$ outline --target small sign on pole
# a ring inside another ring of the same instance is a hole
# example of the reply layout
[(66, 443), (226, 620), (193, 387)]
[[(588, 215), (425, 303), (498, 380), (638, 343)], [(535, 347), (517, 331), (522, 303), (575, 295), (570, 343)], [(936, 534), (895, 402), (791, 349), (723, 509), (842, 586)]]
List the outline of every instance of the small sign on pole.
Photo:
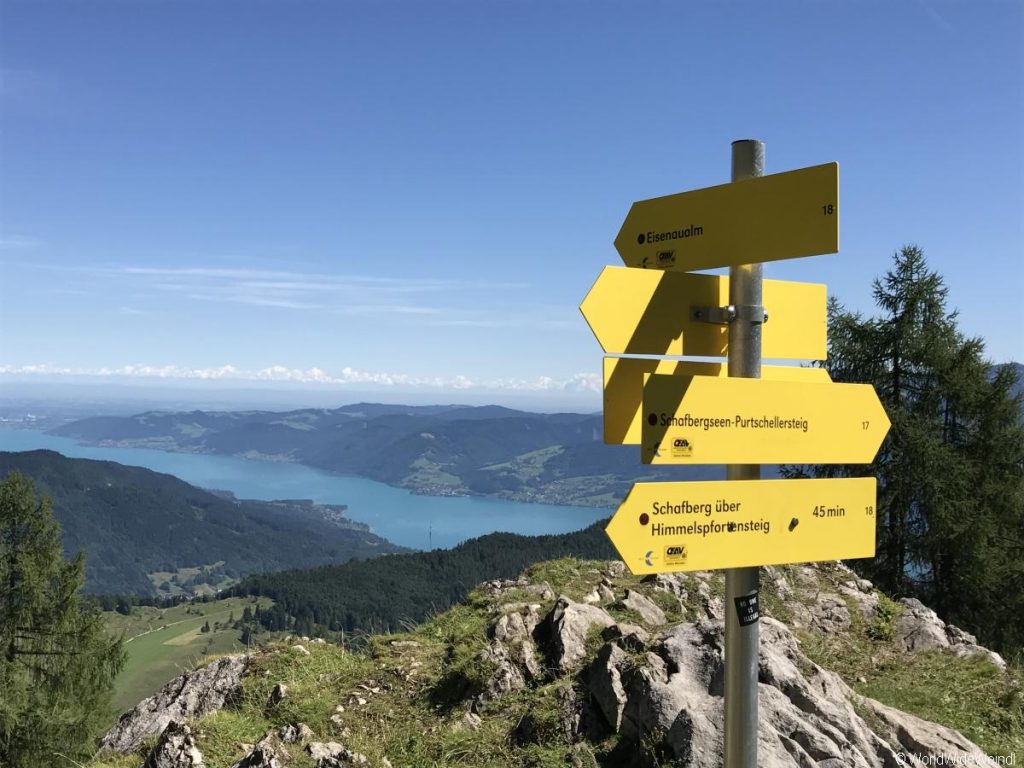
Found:
[(760, 262), (832, 253), (839, 251), (838, 163), (821, 165), (767, 176), (749, 177), (731, 183), (633, 203), (614, 244), (624, 263), (632, 267), (689, 271), (746, 264), (754, 257)]
[(875, 554), (876, 479), (870, 478), (635, 483), (605, 528), (608, 536), (634, 575), (871, 557)]
[(663, 464), (774, 463), (778, 464), (817, 463), (848, 464), (871, 463), (891, 424), (872, 386), (864, 384), (846, 384), (740, 378), (647, 374), (643, 388), (641, 455), (643, 463)]

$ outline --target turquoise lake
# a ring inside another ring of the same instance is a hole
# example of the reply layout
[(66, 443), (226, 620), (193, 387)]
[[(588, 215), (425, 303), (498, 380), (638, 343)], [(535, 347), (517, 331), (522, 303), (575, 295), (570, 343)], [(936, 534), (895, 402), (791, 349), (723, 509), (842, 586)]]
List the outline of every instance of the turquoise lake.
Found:
[(439, 497), (418, 495), (361, 477), (337, 475), (296, 464), (256, 461), (231, 457), (177, 453), (145, 449), (92, 446), (36, 431), (0, 430), (0, 451), (53, 450), (69, 457), (107, 460), (174, 475), (191, 484), (204, 488), (228, 490), (240, 498), (267, 500), (294, 498), (313, 499), (316, 503), (347, 504), (349, 518), (369, 524), (374, 532), (397, 544), (418, 549), (448, 548), (470, 538), (497, 531), (506, 531), (526, 535), (560, 533), (578, 530), (609, 514), (610, 510), (517, 502), (474, 497)]

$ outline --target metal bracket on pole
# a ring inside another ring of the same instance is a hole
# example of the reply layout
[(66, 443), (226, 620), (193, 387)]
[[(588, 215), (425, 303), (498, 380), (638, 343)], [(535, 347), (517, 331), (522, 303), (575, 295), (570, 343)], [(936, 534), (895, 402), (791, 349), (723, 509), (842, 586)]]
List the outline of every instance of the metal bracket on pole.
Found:
[(768, 314), (761, 305), (735, 305), (731, 304), (723, 307), (705, 306), (691, 306), (690, 316), (692, 321), (721, 325), (726, 325), (736, 320), (746, 321), (757, 324), (767, 322)]

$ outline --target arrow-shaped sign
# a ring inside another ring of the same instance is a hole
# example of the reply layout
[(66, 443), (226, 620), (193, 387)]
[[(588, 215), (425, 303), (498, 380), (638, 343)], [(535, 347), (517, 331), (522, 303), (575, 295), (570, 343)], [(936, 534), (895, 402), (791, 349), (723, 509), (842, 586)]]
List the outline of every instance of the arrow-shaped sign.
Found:
[(634, 203), (614, 243), (624, 263), (632, 267), (689, 271), (838, 252), (839, 229), (838, 164), (828, 164), (759, 177)]
[[(611, 354), (722, 356), (727, 355), (728, 327), (695, 320), (691, 315), (692, 307), (719, 307), (729, 304), (729, 277), (613, 267), (605, 267), (581, 304), (580, 310), (605, 352)], [(826, 285), (818, 284), (763, 280), (763, 304), (770, 317), (762, 330), (762, 358), (769, 359), (823, 360), (827, 355)]]
[(873, 557), (875, 552), (876, 479), (872, 478), (841, 478), (833, 479), (769, 480), (634, 484), (606, 527), (606, 534), (634, 575), (670, 572), (730, 568), (813, 561)]
[(641, 455), (645, 464), (871, 463), (891, 424), (872, 386), (864, 384), (826, 384), (737, 378), (685, 377), (650, 374), (644, 383)]
[[(646, 358), (605, 357), (603, 374), (604, 382), (604, 442), (610, 444), (641, 444), (643, 392), (645, 374), (653, 373), (680, 376), (704, 376), (727, 377), (727, 365), (723, 363), (682, 361)], [(825, 368), (763, 365), (761, 369), (762, 379), (827, 383), (831, 380)]]

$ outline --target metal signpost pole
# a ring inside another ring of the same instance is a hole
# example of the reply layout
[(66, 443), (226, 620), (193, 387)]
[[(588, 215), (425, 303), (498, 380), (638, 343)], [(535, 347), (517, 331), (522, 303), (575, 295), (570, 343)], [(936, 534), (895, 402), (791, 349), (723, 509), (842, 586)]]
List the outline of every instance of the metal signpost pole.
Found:
[[(758, 608), (759, 568), (726, 569), (725, 676), (725, 722), (724, 763), (726, 768), (757, 768), (758, 700), (758, 659), (759, 637)], [(730, 377), (760, 378), (763, 312), (762, 299), (762, 265), (758, 263), (729, 267), (729, 301), (736, 311), (729, 327), (728, 350), (728, 373)], [(764, 143), (756, 140), (733, 141), (731, 181), (735, 182), (764, 175)], [(760, 478), (760, 465), (727, 465), (727, 480), (756, 480)]]

